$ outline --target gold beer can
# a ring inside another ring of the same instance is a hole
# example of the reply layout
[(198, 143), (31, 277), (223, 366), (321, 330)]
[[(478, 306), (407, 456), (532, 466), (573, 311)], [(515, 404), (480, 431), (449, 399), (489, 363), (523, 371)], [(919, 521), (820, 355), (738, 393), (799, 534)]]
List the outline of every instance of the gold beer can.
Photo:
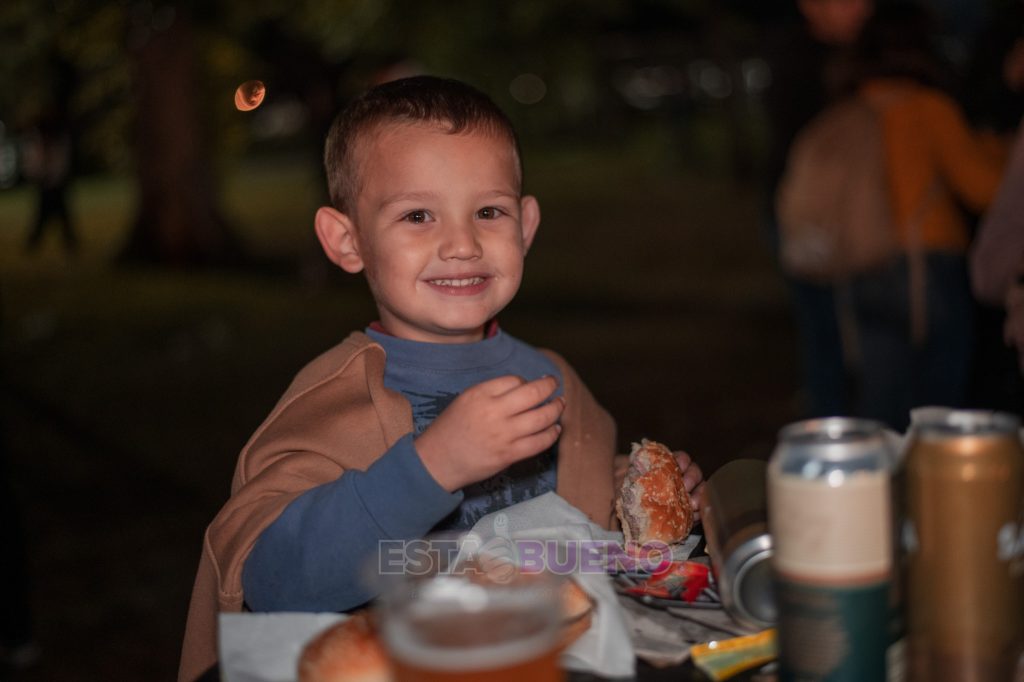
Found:
[(906, 517), (903, 534), (907, 562), (909, 662), (913, 682), (993, 682), (1013, 679), (1024, 645), (1024, 454), (1019, 435), (1019, 419), (1008, 414), (973, 411), (952, 411), (920, 420), (912, 428), (906, 463)]

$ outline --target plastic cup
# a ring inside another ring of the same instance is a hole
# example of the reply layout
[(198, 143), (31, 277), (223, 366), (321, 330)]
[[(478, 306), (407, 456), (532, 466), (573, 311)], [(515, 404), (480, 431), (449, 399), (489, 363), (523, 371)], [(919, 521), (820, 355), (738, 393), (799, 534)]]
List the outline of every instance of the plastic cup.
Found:
[(560, 667), (562, 610), (558, 577), (545, 574), (509, 575), (499, 558), (475, 551), (450, 552), (450, 538), (445, 538), (444, 552), (418, 551), (403, 573), (388, 580), (378, 602), (378, 614), (383, 640), (391, 658), (396, 682), (461, 681), (473, 680), (546, 682), (566, 679)]

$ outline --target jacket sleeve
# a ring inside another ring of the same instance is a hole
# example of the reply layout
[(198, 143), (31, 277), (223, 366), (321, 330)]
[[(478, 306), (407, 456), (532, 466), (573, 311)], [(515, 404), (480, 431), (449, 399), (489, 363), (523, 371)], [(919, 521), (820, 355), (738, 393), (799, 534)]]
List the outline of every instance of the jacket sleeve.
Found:
[(548, 350), (541, 351), (555, 363), (562, 375), (566, 405), (561, 421), (563, 428), (559, 441), (559, 449), (557, 493), (582, 511), (595, 523), (606, 529), (614, 527), (615, 521), (613, 503), (613, 458), (615, 454), (616, 426), (610, 414), (602, 408), (571, 366), (557, 354)]
[(1009, 163), (996, 197), (982, 221), (977, 238), (970, 252), (971, 279), (973, 291), (978, 299), (989, 304), (1002, 306), (1024, 254), (1024, 127), (1017, 136)]
[(254, 611), (343, 611), (359, 606), (375, 596), (371, 578), (373, 565), (382, 540), (406, 540), (421, 537), (456, 507), (462, 499), (462, 492), (449, 493), (435, 482), (417, 455), (411, 434), (400, 440), (365, 471), (349, 470), (336, 480), (310, 489), (292, 501), (281, 514), (258, 538), (244, 565), (242, 580), (247, 605)]
[(245, 598), (241, 577), (248, 556), (261, 535), (296, 500), (309, 491), (342, 478), (348, 472), (363, 472), (413, 429), (409, 403), (383, 386), (384, 352), (358, 331), (305, 367), (241, 452), (232, 484), (232, 494), (206, 530), (183, 641), (179, 680), (192, 680), (216, 662), (217, 613), (241, 611)]

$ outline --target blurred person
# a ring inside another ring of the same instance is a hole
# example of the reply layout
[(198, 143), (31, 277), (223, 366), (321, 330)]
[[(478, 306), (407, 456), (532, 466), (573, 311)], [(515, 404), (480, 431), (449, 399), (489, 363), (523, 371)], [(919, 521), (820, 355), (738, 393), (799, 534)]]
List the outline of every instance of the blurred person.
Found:
[[(786, 27), (772, 38), (768, 53), (772, 82), (765, 95), (771, 139), (767, 176), (767, 232), (772, 251), (778, 251), (778, 230), (773, 199), (792, 144), (799, 132), (839, 94), (838, 73), (874, 6), (873, 0), (797, 0), (800, 22)], [(845, 414), (849, 412), (847, 370), (833, 287), (793, 277), (783, 272), (790, 295), (800, 342), (805, 414), (810, 417)]]
[(79, 245), (67, 199), (72, 177), (72, 136), (69, 122), (59, 112), (51, 111), (41, 115), (24, 140), (24, 175), (37, 188), (37, 204), (34, 220), (26, 242), (26, 249), (31, 252), (37, 250), (50, 223), (56, 221), (59, 226), (65, 249), (68, 253), (77, 253)]
[[(467, 529), (486, 514), (554, 490), (603, 528), (614, 524), (615, 424), (571, 367), (557, 354), (525, 344), (501, 330), (495, 318), (519, 290), (525, 256), (539, 228), (540, 210), (536, 198), (523, 193), (518, 138), (504, 113), (484, 94), (458, 81), (422, 76), (379, 84), (348, 105), (333, 123), (324, 150), (332, 205), (318, 209), (314, 228), (328, 260), (349, 274), (365, 273), (380, 318), (308, 364), (240, 454), (230, 498), (206, 531), (186, 629), (179, 680), (191, 680), (216, 663), (215, 618), (220, 611), (345, 611), (359, 607), (376, 595), (359, 579), (364, 560), (375, 555), (381, 539), (413, 540), (433, 531)], [(697, 512), (700, 503), (701, 469), (682, 452), (676, 454)]]
[[(971, 272), (976, 301), (975, 310), (976, 345), (971, 384), (971, 401), (977, 407), (1024, 413), (1024, 378), (1018, 370), (1019, 356), (1013, 344), (1008, 345), (1007, 333), (1014, 327), (1007, 315), (1006, 299), (1013, 276), (1010, 271), (1016, 266), (1015, 247), (1012, 243), (1013, 219), (1009, 210), (1019, 210), (1008, 195), (1015, 183), (1017, 192), (1021, 191), (1019, 171), (1014, 169), (1021, 161), (1010, 162), (1000, 195), (985, 217), (973, 216), (976, 237), (972, 255)], [(1024, 4), (1016, 1), (995, 13), (977, 40), (961, 97), (971, 123), (988, 134), (994, 154), (1009, 158), (1024, 110)]]
[(961, 207), (980, 213), (993, 201), (1002, 169), (970, 128), (960, 107), (942, 88), (949, 81), (945, 67), (934, 51), (931, 17), (925, 8), (912, 2), (892, 2), (881, 5), (865, 27), (853, 61), (850, 85), (880, 113), (893, 220), (904, 255), (887, 265), (856, 276), (849, 285), (860, 356), (858, 414), (880, 420), (900, 431), (907, 427), (911, 407), (933, 404), (955, 407), (965, 406), (972, 347), (972, 304), (966, 271), (966, 253), (970, 235)]
[[(970, 269), (972, 289), (979, 302), (1006, 310), (1003, 339), (1017, 350), (1019, 368), (1024, 368), (1024, 283), (1020, 280), (1024, 274), (1024, 126), (1018, 126), (1017, 135), (1013, 145), (1009, 163), (1004, 174), (997, 196), (983, 218), (970, 254)], [(1024, 92), (1024, 37), (1020, 37), (1008, 51), (1001, 69), (1007, 88), (1015, 92)]]

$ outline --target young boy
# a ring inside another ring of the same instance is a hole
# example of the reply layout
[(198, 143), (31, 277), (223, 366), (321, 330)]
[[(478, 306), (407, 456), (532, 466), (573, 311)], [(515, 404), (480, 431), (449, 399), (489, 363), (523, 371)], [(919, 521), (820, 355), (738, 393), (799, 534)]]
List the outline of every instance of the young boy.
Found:
[[(614, 423), (568, 365), (554, 353), (534, 349), (501, 331), (494, 320), (520, 287), (524, 258), (541, 220), (537, 199), (522, 194), (522, 173), (516, 136), (507, 118), (485, 95), (457, 81), (417, 76), (380, 85), (356, 100), (337, 118), (326, 140), (325, 162), (333, 206), (318, 209), (315, 231), (328, 258), (349, 273), (365, 272), (381, 319), (307, 365), (239, 456), (230, 499), (208, 529), (191, 604), (179, 680), (190, 680), (215, 663), (215, 618), (217, 611), (347, 611), (372, 599), (358, 575), (382, 539), (415, 539), (433, 530), (469, 528), (482, 515), (554, 489), (604, 528), (613, 524)], [(700, 482), (700, 470), (693, 464), (686, 474), (691, 490)]]

